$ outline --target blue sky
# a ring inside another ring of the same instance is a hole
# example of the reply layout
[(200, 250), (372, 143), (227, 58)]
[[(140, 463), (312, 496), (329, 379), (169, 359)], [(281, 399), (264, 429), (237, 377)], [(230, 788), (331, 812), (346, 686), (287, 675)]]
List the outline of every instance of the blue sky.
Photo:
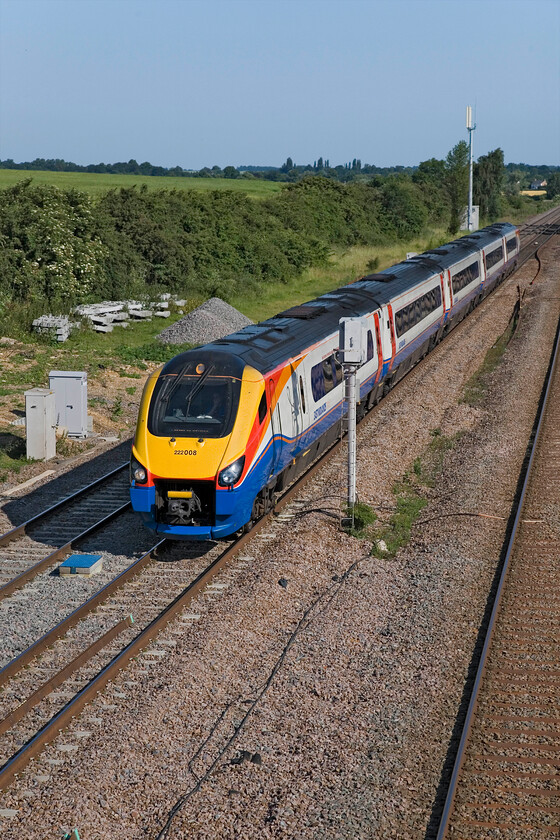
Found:
[(184, 168), (250, 164), (280, 165), (289, 154), (298, 164), (324, 157), (333, 165), (356, 158), (378, 165), (412, 165), (431, 157), (442, 158), (459, 139), (466, 139), (465, 106), (471, 103), (476, 112), (475, 157), (501, 146), (507, 161), (560, 165), (560, 2), (551, 0), (220, 0), (0, 0), (0, 157), (21, 160), (57, 157), (83, 164), (131, 159)]

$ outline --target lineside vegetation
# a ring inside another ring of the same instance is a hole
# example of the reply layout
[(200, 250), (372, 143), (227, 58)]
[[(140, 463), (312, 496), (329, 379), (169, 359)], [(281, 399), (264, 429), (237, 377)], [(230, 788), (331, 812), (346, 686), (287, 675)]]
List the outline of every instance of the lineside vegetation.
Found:
[[(0, 312), (4, 332), (19, 331), (44, 312), (65, 313), (78, 303), (125, 297), (150, 300), (162, 292), (177, 292), (183, 297), (202, 299), (215, 295), (229, 301), (266, 299), (287, 284), (295, 284), (310, 271), (326, 271), (334, 253), (340, 255), (352, 249), (382, 248), (425, 236), (427, 231), (455, 228), (465, 184), (463, 144), (458, 144), (445, 161), (425, 161), (411, 174), (400, 173), (343, 183), (316, 174), (286, 185), (277, 193), (254, 200), (244, 190), (147, 189), (146, 185), (107, 190), (99, 195), (24, 179), (0, 191)], [(499, 191), (499, 177), (504, 157), (497, 149), (485, 180), (494, 193), (487, 211), (508, 216), (512, 206)], [(376, 270), (372, 259), (364, 270)], [(54, 173), (68, 176), (82, 173)]]

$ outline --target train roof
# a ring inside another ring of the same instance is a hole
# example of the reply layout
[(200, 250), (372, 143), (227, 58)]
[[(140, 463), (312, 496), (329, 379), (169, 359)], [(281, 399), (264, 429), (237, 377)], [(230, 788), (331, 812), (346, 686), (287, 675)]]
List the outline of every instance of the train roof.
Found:
[(376, 274), (368, 275), (354, 282), (301, 305), (292, 307), (265, 321), (248, 326), (237, 332), (204, 346), (204, 350), (234, 354), (263, 374), (274, 369), (285, 360), (296, 357), (312, 344), (338, 331), (340, 318), (361, 316), (375, 311), (401, 293), (413, 288), (469, 254), (475, 252), (517, 228), (508, 223), (497, 223), (439, 248), (418, 255)]

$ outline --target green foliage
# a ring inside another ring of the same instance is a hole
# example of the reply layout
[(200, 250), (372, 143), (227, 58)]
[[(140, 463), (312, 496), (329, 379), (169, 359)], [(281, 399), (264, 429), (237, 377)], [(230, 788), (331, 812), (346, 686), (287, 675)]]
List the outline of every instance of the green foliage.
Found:
[(155, 341), (149, 343), (137, 346), (125, 345), (118, 345), (115, 349), (114, 354), (123, 361), (138, 366), (138, 362), (144, 362), (149, 361), (165, 363), (178, 354), (184, 352), (192, 347), (190, 344), (172, 345)]
[(5, 481), (8, 472), (18, 473), (22, 467), (33, 462), (26, 458), (26, 447), (24, 439), (7, 428), (0, 428), (0, 481)]
[(382, 217), (384, 230), (390, 236), (398, 239), (402, 239), (417, 235), (421, 232), (427, 220), (428, 212), (422, 200), (420, 189), (417, 185), (400, 178), (387, 179), (381, 190), (381, 200), (383, 211)]
[(446, 165), (444, 161), (433, 158), (420, 163), (417, 170), (412, 174), (412, 181), (422, 189), (428, 217), (429, 223), (438, 223), (450, 217), (450, 198), (446, 183)]
[(517, 322), (513, 318), (506, 329), (487, 352), (481, 366), (466, 383), (464, 391), (463, 402), (472, 406), (476, 406), (480, 404), (484, 398), (487, 390), (488, 375), (498, 367), (507, 347), (514, 334)]
[[(412, 527), (421, 512), (427, 504), (427, 500), (421, 493), (417, 487), (412, 484), (408, 476), (392, 489), (396, 499), (396, 507), (387, 525), (376, 533), (372, 554), (379, 557), (388, 555), (395, 556), (399, 549), (407, 545), (410, 540)], [(382, 550), (379, 544), (380, 540), (384, 542), (387, 548), (386, 552)]]
[(352, 506), (348, 506), (346, 512), (347, 519), (351, 520), (352, 524), (347, 530), (350, 535), (360, 538), (367, 538), (369, 535), (368, 529), (377, 519), (377, 515), (373, 509), (368, 504), (358, 501)]
[(500, 197), (504, 180), (504, 158), (503, 151), (499, 148), (480, 157), (474, 166), (473, 177), (473, 203), (479, 205), (480, 211), (480, 217), (489, 221), (497, 220), (501, 210)]
[(468, 200), (469, 168), (469, 150), (466, 141), (461, 141), (448, 153), (445, 165), (446, 183), (450, 204), (450, 213), (449, 232), (453, 235), (459, 231), (462, 214)]
[(560, 172), (555, 172), (548, 178), (547, 185), (547, 198), (553, 199), (560, 196)]
[[(199, 301), (213, 295), (232, 301), (242, 295), (258, 298), (270, 296), (269, 285), (281, 286), (299, 280), (308, 268), (326, 269), (332, 250), (386, 245), (422, 235), (427, 223), (441, 222), (454, 206), (456, 215), (465, 202), (459, 193), (451, 201), (452, 186), (459, 184), (466, 144), (458, 144), (445, 162), (432, 159), (421, 164), (414, 177), (398, 172), (384, 179), (376, 175), (373, 180), (342, 183), (316, 173), (286, 186), (278, 195), (256, 202), (240, 191), (128, 188), (110, 190), (94, 200), (84, 193), (23, 181), (0, 192), (0, 314), (12, 335), (28, 331), (31, 320), (46, 311), (67, 312), (77, 303), (128, 297), (150, 300), (165, 290)], [(328, 162), (317, 162), (315, 173), (328, 169)], [(364, 172), (357, 159), (349, 171)], [(212, 169), (207, 181), (217, 183)], [(63, 172), (59, 174), (83, 177), (81, 173)]]
[(119, 396), (117, 396), (114, 401), (111, 413), (111, 418), (114, 422), (117, 418), (121, 416), (123, 412), (122, 402), (122, 398)]
[(379, 223), (380, 191), (368, 184), (341, 184), (320, 176), (309, 176), (298, 183), (286, 187), (280, 194), (267, 202), (267, 207), (286, 227), (300, 234), (307, 234), (314, 261), (325, 259), (331, 246), (350, 246), (358, 244), (371, 244), (381, 239), (382, 232)]
[(33, 187), (28, 179), (0, 193), (0, 301), (5, 304), (10, 300), (45, 300), (61, 309), (88, 298), (95, 290), (103, 275), (102, 265), (106, 250), (100, 238), (91, 198), (75, 191), (64, 192), (49, 186)]

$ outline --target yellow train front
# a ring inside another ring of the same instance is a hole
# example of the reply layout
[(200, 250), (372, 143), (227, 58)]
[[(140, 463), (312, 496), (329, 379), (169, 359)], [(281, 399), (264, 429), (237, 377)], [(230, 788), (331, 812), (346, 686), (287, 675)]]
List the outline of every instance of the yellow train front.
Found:
[(251, 519), (253, 504), (267, 470), (267, 438), (270, 434), (263, 376), (237, 356), (217, 350), (201, 348), (178, 355), (151, 376), (144, 388), (131, 460), (131, 499), (133, 507), (150, 529), (169, 538), (201, 540), (225, 537), (236, 532)]

